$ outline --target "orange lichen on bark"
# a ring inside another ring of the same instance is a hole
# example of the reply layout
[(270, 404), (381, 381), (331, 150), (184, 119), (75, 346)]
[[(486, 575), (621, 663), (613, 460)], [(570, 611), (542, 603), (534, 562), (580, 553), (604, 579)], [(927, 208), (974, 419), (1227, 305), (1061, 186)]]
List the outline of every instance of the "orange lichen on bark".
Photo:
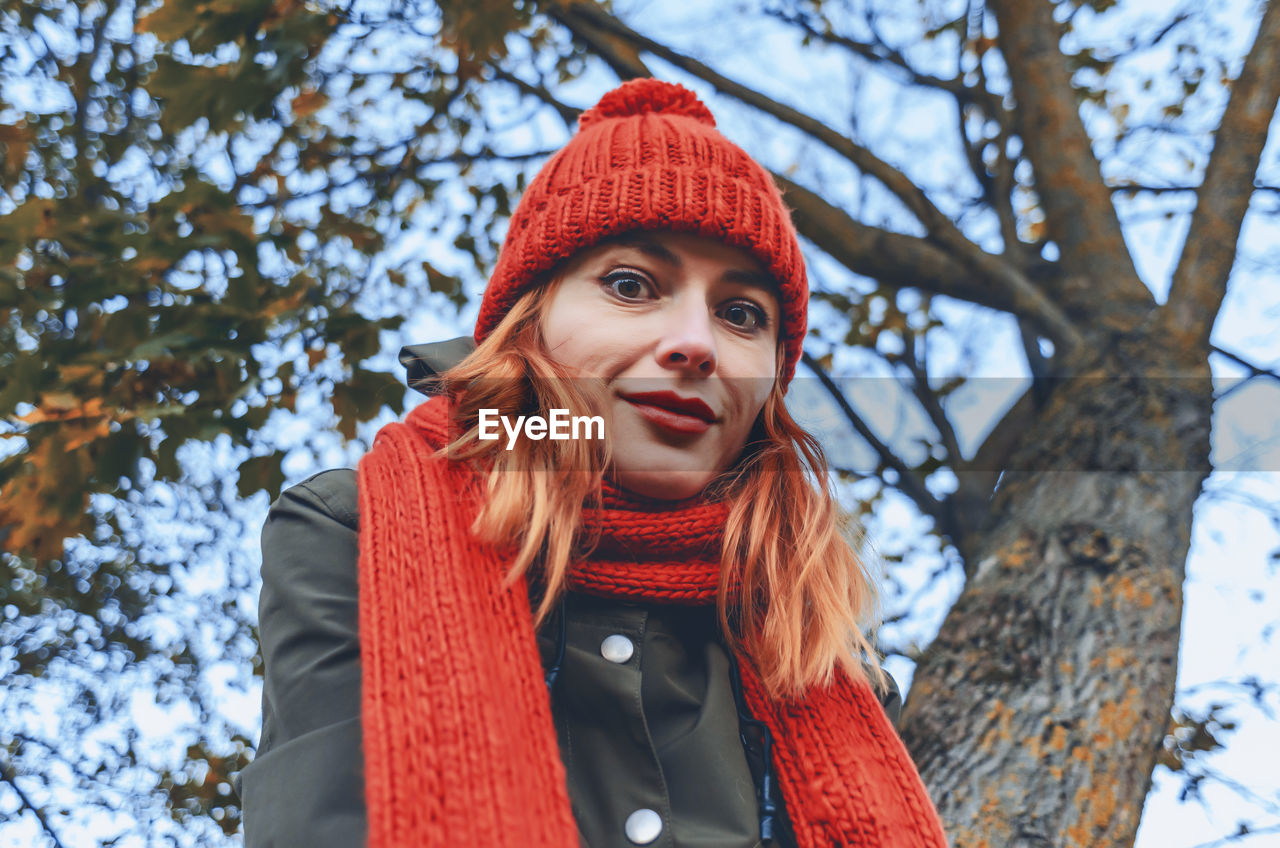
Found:
[(1134, 578), (1128, 575), (1122, 575), (1116, 579), (1116, 593), (1128, 603), (1149, 609), (1154, 603), (1154, 598), (1149, 589), (1140, 588)]
[(917, 700), (927, 700), (927, 695), (935, 690), (935, 684), (930, 680), (925, 679), (918, 682), (913, 681), (912, 685), (913, 693)]
[(1091, 607), (1101, 608), (1109, 597), (1116, 606), (1123, 604), (1144, 609), (1153, 608), (1156, 599), (1154, 592), (1144, 584), (1150, 581), (1146, 575), (1136, 579), (1130, 574), (1122, 574), (1101, 582), (1091, 583), (1088, 590)]
[(983, 735), (979, 743), (982, 748), (990, 750), (1006, 746), (1012, 741), (1012, 724), (1014, 712), (999, 699), (994, 699), (991, 707), (986, 714), (987, 721), (992, 723)]
[(1119, 701), (1104, 703), (1099, 711), (1097, 721), (1099, 731), (1093, 735), (1094, 748), (1100, 750), (1109, 750), (1124, 743), (1133, 733), (1143, 716), (1143, 706), (1139, 687), (1130, 686)]
[(1008, 811), (1014, 808), (1013, 802), (1017, 794), (1009, 791), (1007, 786), (1002, 794), (999, 785), (993, 782), (987, 786), (983, 795), (984, 800), (979, 810), (979, 821), (984, 831), (983, 844), (987, 844), (987, 837), (995, 838), (997, 845), (1007, 845), (1012, 832), (1008, 818)]
[(1000, 797), (995, 784), (988, 784), (984, 792), (984, 799), (980, 809), (980, 815), (984, 820), (993, 819), (998, 815), (1002, 805), (1002, 801)]
[(1074, 804), (1080, 815), (1079, 819), (1067, 829), (1068, 845), (1089, 846), (1099, 844), (1098, 837), (1110, 828), (1119, 808), (1115, 782), (1105, 777), (1096, 777), (1095, 779), (1079, 787), (1074, 795)]
[(1106, 652), (1105, 663), (1108, 671), (1115, 671), (1124, 668), (1133, 661), (1132, 653), (1129, 649), (1121, 647), (1113, 647)]
[(1100, 707), (1097, 720), (1099, 733), (1094, 735), (1095, 745), (1107, 745), (1126, 740), (1132, 733), (1142, 716), (1142, 706), (1139, 689), (1135, 686), (1130, 686), (1118, 702), (1107, 702)]
[[(1092, 846), (1105, 842), (1108, 835), (1126, 831), (1130, 813), (1120, 795), (1122, 783), (1117, 775), (1124, 764), (1106, 755), (1123, 750), (1125, 741), (1132, 736), (1143, 717), (1140, 689), (1130, 685), (1119, 700), (1102, 704), (1094, 723), (1098, 730), (1091, 737), (1091, 746), (1077, 745), (1071, 749), (1071, 758), (1087, 768), (1105, 766), (1105, 770), (1084, 775), (1084, 782), (1075, 792), (1073, 804), (1079, 818), (1064, 831), (1062, 844), (1072, 846)], [(1050, 769), (1056, 780), (1060, 778), (1060, 770)]]
[[(1024, 742), (1024, 746), (1033, 760), (1039, 761), (1042, 757), (1042, 740), (1043, 730), (1041, 734), (1030, 734)], [(1042, 718), (1042, 726), (1047, 728), (1054, 722), (1048, 715)]]
[(953, 828), (950, 834), (954, 848), (994, 848), (991, 844), (982, 834), (971, 828)]
[(1101, 583), (1094, 582), (1089, 586), (1090, 602), (1091, 606), (1095, 608), (1101, 607), (1105, 599), (1105, 595)]
[(1025, 537), (1019, 537), (1010, 546), (1007, 552), (1002, 558), (1005, 566), (1017, 568), (1025, 565), (1031, 557), (1035, 547), (1031, 540)]

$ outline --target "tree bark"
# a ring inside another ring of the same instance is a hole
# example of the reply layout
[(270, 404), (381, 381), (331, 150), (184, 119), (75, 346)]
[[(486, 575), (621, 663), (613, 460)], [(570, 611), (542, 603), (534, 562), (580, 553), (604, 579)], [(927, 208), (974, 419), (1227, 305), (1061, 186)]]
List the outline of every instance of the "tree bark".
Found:
[(989, 7), (996, 13), (999, 45), (1010, 72), (1010, 80), (1017, 105), (1013, 115), (1027, 155), (1035, 170), (1035, 188), (1044, 205), (1049, 236), (1057, 243), (1069, 278), (1090, 277), (1096, 294), (1099, 279), (1108, 280), (1108, 297), (1134, 301), (1139, 306), (1151, 303), (1150, 295), (1138, 277), (1124, 241), (1109, 190), (1102, 181), (1101, 170), (1083, 124), (1065, 56), (1059, 48), (1062, 28), (1054, 19), (1054, 6), (1047, 0), (992, 0)]
[(1189, 349), (1207, 347), (1214, 323), (1204, 317), (1217, 314), (1225, 296), (1243, 220), (1254, 191), (1241, 188), (1252, 185), (1280, 95), (1280, 2), (1267, 4), (1252, 48), (1233, 87), (1214, 145), (1190, 224), (1186, 245), (1172, 279), (1163, 324), (1166, 333), (1181, 337)]
[(1057, 846), (1129, 846), (1133, 842), (1173, 701), (1180, 631), (1184, 572), (1194, 505), (1208, 471), (1211, 387), (1205, 370), (1196, 378), (1143, 377), (1176, 356), (1151, 337), (1117, 342), (1113, 352), (1095, 345), (1093, 360), (1071, 370), (1085, 376), (1058, 387), (1015, 453), (992, 501), (975, 569), (936, 639), (919, 662), (902, 718), (903, 736), (943, 816), (955, 848)]

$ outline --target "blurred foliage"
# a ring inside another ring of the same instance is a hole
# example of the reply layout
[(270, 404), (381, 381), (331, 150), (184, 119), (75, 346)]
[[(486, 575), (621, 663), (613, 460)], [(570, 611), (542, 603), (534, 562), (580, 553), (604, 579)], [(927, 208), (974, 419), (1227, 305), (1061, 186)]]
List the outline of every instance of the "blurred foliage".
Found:
[[(374, 72), (360, 82), (367, 89), (392, 80), (417, 118), (397, 144), (361, 125), (367, 100), (346, 86), (340, 59), (321, 68), (316, 57), (343, 24), (357, 30), (422, 20), (447, 28), (434, 10), (405, 7), (373, 23), (295, 0), (230, 2), (176, 1), (162, 4), (21, 2), (0, 10), (0, 155), (0, 410), (8, 429), (0, 455), (0, 599), (6, 715), (19, 715), (37, 680), (57, 679), (76, 716), (97, 716), (107, 695), (88, 672), (148, 670), (148, 684), (191, 704), (205, 697), (200, 675), (221, 659), (255, 671), (252, 617), (235, 604), (210, 611), (231, 630), (210, 645), (162, 638), (140, 625), (154, 615), (171, 616), (188, 599), (179, 582), (202, 546), (168, 547), (137, 532), (136, 521), (165, 483), (190, 490), (178, 450), (197, 441), (241, 450), (235, 489), (205, 496), (205, 519), (247, 539), (253, 531), (219, 514), (238, 498), (281, 489), (286, 449), (264, 444), (261, 433), (274, 412), (295, 410), (299, 393), (317, 392), (330, 401), (344, 438), (385, 407), (403, 412), (404, 388), (393, 375), (361, 366), (404, 321), (403, 312), (361, 306), (361, 294), (411, 293), (428, 289), (458, 307), (466, 300), (457, 280), (419, 257), (399, 267), (376, 268), (372, 262), (409, 223), (413, 209), (433, 204), (439, 181), (421, 176), (422, 158), (438, 159), (457, 119), (450, 111), (476, 95), (446, 53), (394, 72)], [(179, 826), (195, 816), (233, 834), (240, 819), (227, 779), (252, 756), (249, 739), (228, 732), (210, 717), (176, 769), (126, 747), (109, 754), (74, 749), (65, 728), (44, 739), (2, 736), (17, 773), (43, 776), (50, 761), (98, 765), (77, 787), (100, 799), (104, 774), (120, 786), (141, 769), (134, 791), (105, 804), (149, 822), (156, 799)], [(492, 43), (473, 7), (456, 3), (455, 44)], [(230, 589), (248, 590), (250, 575), (241, 568)], [(492, 211), (507, 215), (505, 193)]]
[(1225, 735), (1235, 729), (1235, 723), (1222, 716), (1227, 705), (1216, 703), (1210, 705), (1204, 713), (1199, 715), (1192, 714), (1176, 708), (1171, 716), (1170, 726), (1157, 763), (1174, 772), (1187, 771), (1188, 764), (1198, 755), (1223, 749)]

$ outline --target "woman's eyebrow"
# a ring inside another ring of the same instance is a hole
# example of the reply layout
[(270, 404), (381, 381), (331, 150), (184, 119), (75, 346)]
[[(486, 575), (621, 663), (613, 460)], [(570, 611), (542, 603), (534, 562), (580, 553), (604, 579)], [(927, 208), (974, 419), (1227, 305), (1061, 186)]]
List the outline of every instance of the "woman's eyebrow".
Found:
[[(637, 249), (676, 268), (684, 267), (682, 261), (678, 255), (659, 243), (648, 238), (642, 233), (630, 233), (620, 235), (607, 240), (610, 244)], [(720, 276), (722, 281), (754, 286), (778, 295), (779, 283), (770, 273), (746, 269), (729, 269)]]
[(605, 240), (609, 243), (621, 247), (635, 248), (648, 255), (674, 267), (682, 267), (682, 262), (679, 256), (661, 244), (646, 237), (642, 234), (633, 233), (624, 234)]
[(762, 289), (777, 296), (780, 288), (776, 279), (768, 273), (744, 269), (731, 269), (724, 272), (721, 276), (722, 281), (746, 285)]

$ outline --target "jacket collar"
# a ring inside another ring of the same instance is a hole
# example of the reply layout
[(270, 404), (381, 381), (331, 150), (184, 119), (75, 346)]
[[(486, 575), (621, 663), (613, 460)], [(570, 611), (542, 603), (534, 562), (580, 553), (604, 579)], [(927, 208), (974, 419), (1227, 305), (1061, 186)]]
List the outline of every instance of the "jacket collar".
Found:
[(408, 386), (425, 395), (432, 396), (435, 392), (438, 382), (436, 376), (452, 367), (461, 361), (475, 349), (476, 343), (472, 336), (461, 336), (449, 340), (403, 346), (398, 357), (401, 364), (407, 369), (406, 380)]

